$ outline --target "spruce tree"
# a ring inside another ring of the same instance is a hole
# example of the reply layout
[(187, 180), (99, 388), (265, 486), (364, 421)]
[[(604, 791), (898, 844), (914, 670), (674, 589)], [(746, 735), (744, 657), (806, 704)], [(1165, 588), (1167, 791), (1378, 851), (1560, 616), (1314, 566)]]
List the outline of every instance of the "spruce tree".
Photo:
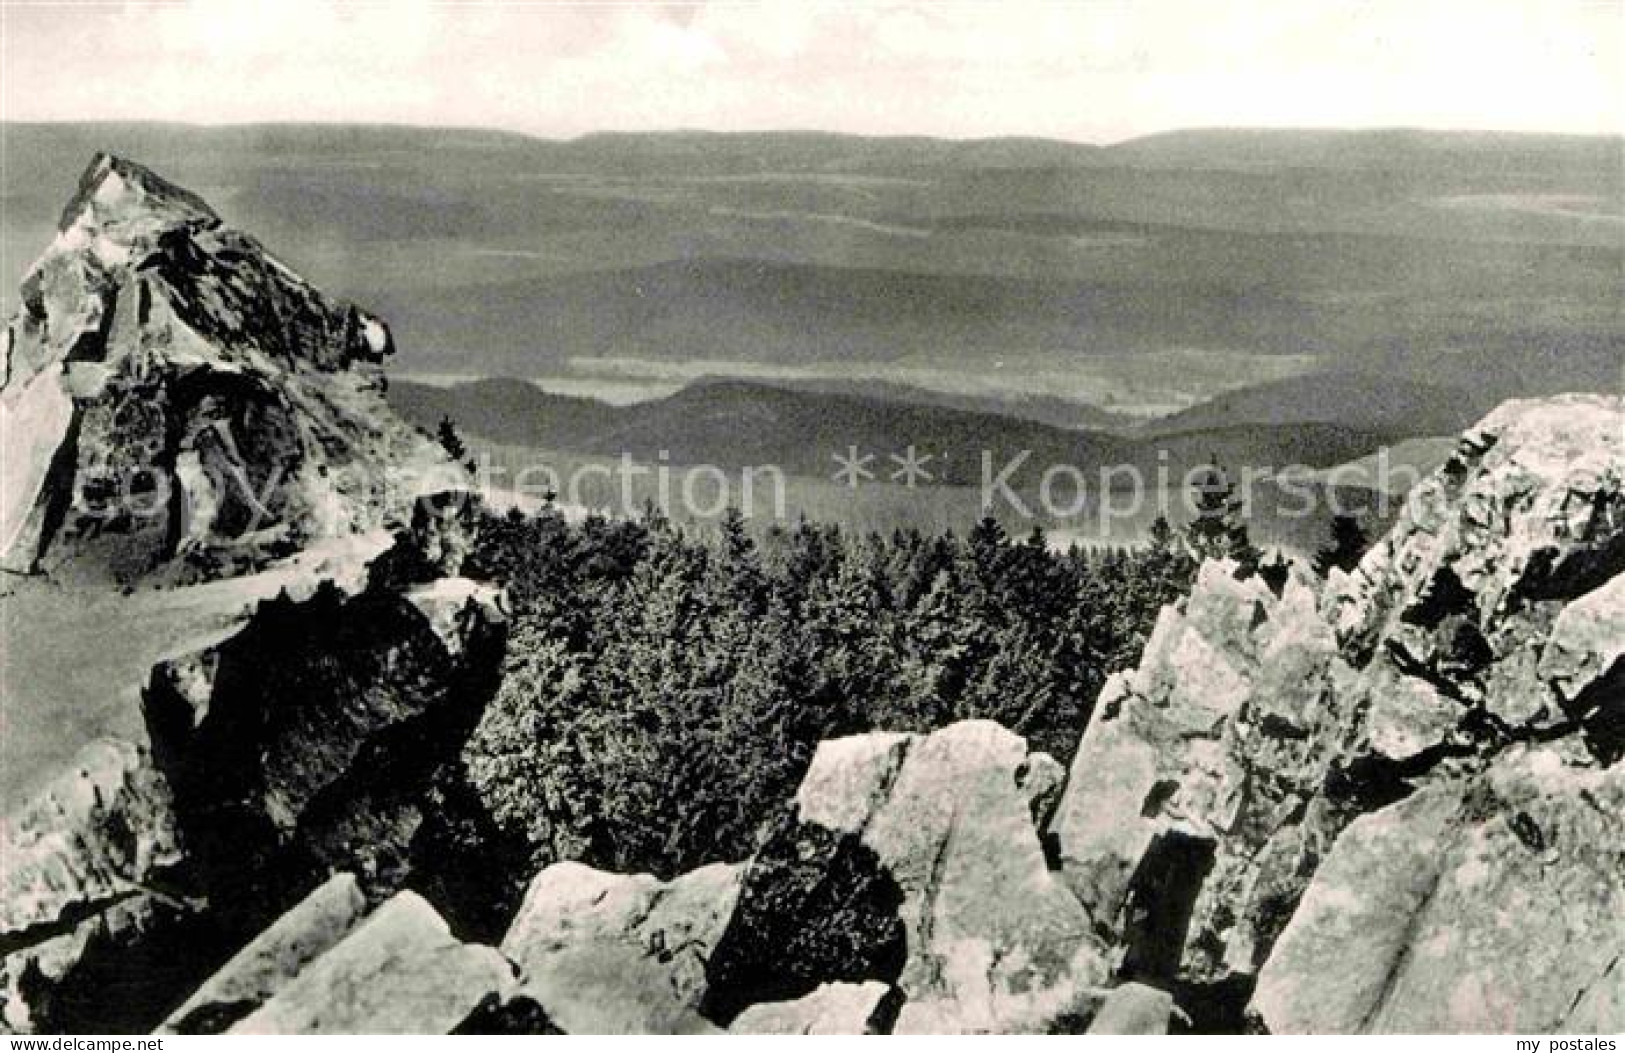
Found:
[(452, 460), (460, 463), (464, 461), (468, 452), (466, 446), (459, 433), (454, 421), (448, 416), (442, 416), (437, 429), (437, 438), (443, 449)]
[(1210, 464), (1201, 479), (1192, 487), (1194, 516), (1186, 531), (1187, 546), (1198, 561), (1227, 558), (1235, 561), (1243, 574), (1255, 571), (1264, 554), (1251, 541), (1242, 512), (1243, 504), (1223, 468), (1214, 460)]
[(1369, 539), (1353, 514), (1336, 514), (1330, 524), (1331, 544), (1317, 552), (1314, 561), (1315, 570), (1323, 576), (1328, 575), (1334, 566), (1346, 572), (1352, 571), (1369, 546)]

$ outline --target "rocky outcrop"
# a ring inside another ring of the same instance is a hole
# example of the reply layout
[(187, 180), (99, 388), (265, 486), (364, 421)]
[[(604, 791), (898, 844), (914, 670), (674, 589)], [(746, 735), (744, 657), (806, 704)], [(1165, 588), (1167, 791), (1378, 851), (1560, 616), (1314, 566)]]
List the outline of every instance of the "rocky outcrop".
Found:
[[(1571, 1006), (1605, 1004), (1610, 952), (1587, 948), (1565, 969), (1545, 957), (1580, 926), (1617, 950), (1618, 831), (1593, 809), (1618, 777), (1621, 575), (1625, 570), (1625, 406), (1597, 395), (1504, 405), (1465, 437), (1447, 467), (1412, 493), (1403, 517), (1350, 575), (1335, 571), (1326, 587), (1296, 566), (1274, 585), (1219, 562), (1205, 565), (1190, 598), (1163, 613), (1136, 671), (1108, 683), (1078, 751), (1054, 825), (1064, 874), (1115, 953), (1117, 972), (1209, 1007), (1216, 990), (1229, 998), (1226, 1019), (1197, 1019), (1197, 1027), (1239, 1026), (1240, 1003), (1259, 976), (1255, 1019), (1271, 1029), (1312, 1030), (1558, 1030)], [(1529, 901), (1551, 908), (1547, 923), (1511, 928), (1504, 905)]]
[(341, 874), (332, 877), (252, 940), (169, 1016), (157, 1033), (206, 1034), (219, 1033), (257, 1009), (348, 934), (366, 914), (367, 901), (353, 875)]
[(311, 540), (408, 522), (411, 503), (420, 493), (463, 486), (461, 473), (432, 442), (389, 412), (379, 394), (375, 366), (394, 350), (388, 331), (379, 319), (322, 295), (250, 237), (227, 226), (204, 201), (132, 162), (103, 154), (93, 160), (63, 214), (56, 238), (22, 282), (21, 307), (0, 339), (0, 426), (8, 453), (0, 501), (0, 557), (9, 569), (24, 570), (76, 556), (77, 570), (96, 562), (126, 581), (181, 556), (194, 574), (225, 575), (299, 549)]
[[(1163, 610), (1136, 671), (1108, 682), (1079, 748), (1054, 824), (1064, 874), (1096, 926), (1118, 948), (1119, 970), (1128, 978), (1167, 986), (1179, 978), (1213, 981), (1233, 970), (1251, 974), (1280, 921), (1279, 888), (1305, 878), (1322, 843), (1318, 817), (1304, 821), (1337, 751), (1347, 708), (1332, 686), (1349, 676), (1330, 628), (1318, 617), (1316, 587), (1301, 567), (1292, 568), (1278, 595), (1257, 575), (1238, 581), (1233, 564), (1209, 562), (1184, 606)], [(1290, 824), (1302, 837), (1267, 854), (1259, 851), (1274, 831)]]
[(906, 1000), (895, 1024), (898, 1031), (1046, 1032), (1067, 1018), (1086, 1017), (1106, 976), (1102, 954), (1080, 905), (1049, 866), (1042, 843), (1061, 768), (1045, 754), (1029, 753), (1023, 740), (991, 722), (970, 720), (924, 736), (872, 735), (826, 742), (819, 747), (797, 798), (800, 821), (857, 836), (901, 889), (906, 956), (896, 983)]
[[(92, 1030), (86, 1024), (148, 1030), (234, 952), (242, 953), (169, 1021), (175, 1030), (217, 1030), (269, 992), (249, 990), (313, 947), (362, 891), (344, 892), (328, 917), (318, 898), (280, 921), (276, 918), (335, 870), (352, 871), (373, 903), (410, 882), (462, 890), (452, 905), (473, 900), (502, 910), (503, 896), (462, 876), (479, 868), (482, 842), (460, 843), (443, 832), (459, 821), (456, 756), (494, 686), (504, 628), (486, 591), (450, 578), (401, 595), (373, 590), (349, 598), (326, 586), (301, 603), (284, 598), (263, 603), (244, 630), (213, 648), (159, 665), (144, 699), (152, 753), (124, 743), (100, 743), (33, 806), (10, 818), (0, 871), (4, 883), (6, 1018), (14, 1029)], [(109, 1016), (104, 1004), (108, 988), (123, 990), (126, 1015)]]
[(513, 968), (495, 949), (456, 941), (432, 906), (414, 893), (404, 892), (390, 899), (350, 934), (285, 983), (271, 999), (229, 1028), (230, 1034), (449, 1034), (490, 1001), (500, 1001), (513, 989)]
[(6, 818), (0, 850), (6, 865), (0, 876), (0, 928), (8, 944), (28, 942), (32, 934), (58, 932), (120, 900), (162, 883), (164, 874), (182, 859), (167, 783), (150, 765), (144, 751), (125, 743), (104, 740), (83, 749), (73, 769), (64, 773), (33, 802)]
[(495, 686), (505, 636), (499, 595), (462, 575), (474, 513), (454, 492), (420, 502), (422, 470), (460, 471), (381, 405), (370, 369), (391, 349), (382, 322), (321, 295), (189, 193), (130, 163), (102, 156), (92, 164), (0, 345), (0, 434), (8, 454), (0, 487), (0, 549), (12, 570), (73, 558), (128, 581), (162, 565), (179, 577), (231, 575), (277, 557), (319, 557), (318, 536), (369, 537), (370, 566), (342, 557), (343, 588), (299, 570), (232, 635), (154, 668), (143, 703), (152, 750), (102, 742), (0, 831), (0, 1015), (12, 1030), (519, 1033), (1157, 1032), (1252, 1027), (1281, 1031), (1619, 1031), (1625, 1014), (1625, 404), (1596, 395), (1507, 404), (1474, 429), (1357, 569), (1323, 581), (1296, 564), (1270, 576), (1209, 562), (1188, 599), (1162, 612), (1137, 668), (1107, 682), (1069, 771), (997, 724), (969, 720), (926, 734), (866, 733), (821, 744), (795, 798), (749, 858), (664, 880), (559, 862), (532, 876), (470, 792), (458, 757)]
[[(361, 909), (413, 882), (505, 914), (512, 901), (471, 878), (472, 827), (456, 757), (495, 684), (506, 629), (492, 588), (458, 577), (476, 519), (464, 470), (385, 407), (377, 365), (394, 349), (382, 321), (316, 291), (250, 237), (229, 228), (201, 199), (133, 163), (99, 155), (88, 169), (51, 245), (23, 283), (22, 304), (0, 346), (0, 427), (28, 456), (8, 462), (0, 499), (0, 545), (11, 570), (47, 569), (63, 588), (107, 595), (99, 576), (164, 587), (270, 567), (250, 580), (177, 588), (176, 596), (234, 588), (246, 613), (209, 630), (213, 645), (157, 663), (141, 701), (152, 755), (129, 745), (106, 746), (7, 830), (19, 841), (0, 857), (7, 889), (7, 1019), (23, 1029), (144, 1030), (163, 1021), (174, 1030), (218, 1030), (272, 997), (274, 988), (345, 933)], [(504, 1001), (492, 1013), (522, 1016)], [(323, 884), (337, 870), (355, 877)]]
[(545, 868), (535, 879), (501, 948), (521, 969), (523, 989), (564, 1032), (577, 1034), (700, 1033), (716, 1030), (699, 1012), (707, 992), (707, 963), (731, 917), (739, 894), (740, 868), (721, 864), (704, 867), (666, 884), (649, 875), (615, 875), (568, 861)]
[(570, 1033), (706, 1031), (721, 1023), (736, 1031), (857, 1033), (867, 1031), (1045, 1031), (1086, 1022), (1106, 980), (1102, 953), (1076, 900), (1048, 865), (1041, 838), (1062, 777), (1061, 767), (994, 723), (973, 720), (927, 735), (864, 735), (822, 743), (802, 784), (795, 810), (744, 867), (712, 865), (664, 884), (647, 875), (614, 876), (574, 863), (555, 864), (538, 875), (502, 948), (520, 967), (524, 990), (560, 1028)]

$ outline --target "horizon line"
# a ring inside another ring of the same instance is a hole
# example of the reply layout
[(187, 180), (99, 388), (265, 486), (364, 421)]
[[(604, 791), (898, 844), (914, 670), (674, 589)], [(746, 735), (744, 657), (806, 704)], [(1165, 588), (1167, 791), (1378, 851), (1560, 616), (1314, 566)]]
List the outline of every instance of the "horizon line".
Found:
[(444, 124), (379, 120), (270, 119), (246, 121), (203, 121), (157, 118), (97, 118), (91, 117), (27, 119), (0, 117), (0, 127), (53, 127), (96, 126), (163, 127), (208, 130), (271, 128), (341, 128), (452, 132), (509, 136), (541, 143), (572, 144), (604, 137), (675, 137), (679, 136), (744, 137), (786, 136), (821, 137), (879, 142), (909, 140), (969, 145), (1008, 142), (1045, 143), (1086, 149), (1107, 150), (1160, 137), (1199, 133), (1260, 133), (1286, 135), (1436, 135), (1440, 136), (1625, 141), (1625, 130), (1593, 132), (1394, 124), (1354, 125), (1282, 125), (1226, 124), (1173, 126), (1121, 139), (1097, 141), (1020, 133), (972, 136), (957, 136), (920, 132), (865, 133), (814, 127), (783, 126), (749, 129), (724, 129), (683, 125), (641, 129), (607, 127), (572, 135), (551, 135), (497, 125)]

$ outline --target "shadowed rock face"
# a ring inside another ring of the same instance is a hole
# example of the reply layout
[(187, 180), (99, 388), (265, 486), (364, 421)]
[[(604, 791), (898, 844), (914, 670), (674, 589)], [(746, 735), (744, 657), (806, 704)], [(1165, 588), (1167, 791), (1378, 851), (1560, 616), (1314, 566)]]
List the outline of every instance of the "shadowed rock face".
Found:
[(98, 154), (64, 212), (57, 237), (22, 283), (22, 304), (0, 344), (0, 426), (9, 453), (0, 507), (0, 556), (8, 569), (28, 570), (88, 556), (125, 581), (181, 555), (195, 572), (220, 575), (296, 549), (312, 538), (358, 532), (401, 520), (419, 490), (451, 485), (458, 472), (430, 442), (384, 407), (373, 368), (394, 350), (387, 330), (377, 318), (321, 295), (247, 235), (229, 228), (202, 200), (131, 161)]
[[(1262, 1025), (1281, 1030), (1561, 1030), (1573, 1008), (1615, 1004), (1595, 994), (1621, 944), (1616, 790), (1625, 562), (1625, 407), (1617, 397), (1570, 396), (1505, 405), (1465, 436), (1449, 466), (1416, 490), (1405, 515), (1350, 575), (1335, 570), (1325, 587), (1296, 567), (1278, 591), (1210, 562), (1187, 601), (1164, 611), (1137, 670), (1107, 684), (1081, 745), (1054, 825), (1065, 875), (1096, 924), (1124, 953), (1124, 971), (1138, 974), (1144, 942), (1143, 880), (1171, 836), (1210, 847), (1212, 871), (1195, 882), (1161, 882), (1185, 897), (1153, 913), (1190, 912), (1169, 985), (1182, 992), (1227, 991), (1235, 1002), (1258, 980), (1254, 1009)], [(1508, 909), (1529, 903), (1528, 921), (1513, 924)], [(1556, 965), (1557, 948), (1572, 948), (1572, 962)]]
[[(109, 997), (108, 983), (119, 978), (109, 965), (140, 956), (135, 950), (148, 933), (184, 927), (194, 914), (194, 904), (185, 900), (184, 862), (168, 785), (141, 749), (109, 740), (85, 747), (71, 767), (29, 804), (4, 818), (0, 843), (0, 1011), (6, 1030), (67, 1029), (94, 1017), (94, 1001)], [(137, 999), (145, 992), (143, 981), (185, 983), (192, 977), (183, 963), (173, 962), (147, 977), (132, 973), (123, 993)]]
[(425, 799), (436, 777), (456, 756), (494, 686), (504, 635), (500, 617), (471, 582), (430, 598), (371, 590), (347, 599), (329, 587), (302, 603), (284, 599), (266, 602), (241, 633), (203, 654), (157, 667), (144, 704), (155, 757), (175, 788), (177, 813), (193, 859), (213, 888), (246, 902), (278, 906), (283, 888), (298, 888), (336, 867), (354, 871), (370, 892), (392, 892), (415, 870), (411, 847), (425, 821)]
[(787, 815), (766, 839), (745, 868), (739, 898), (727, 926), (706, 963), (708, 989), (702, 1010), (711, 1020), (743, 1029), (736, 1017), (747, 1007), (758, 1003), (793, 1004), (830, 984), (843, 989), (864, 981), (884, 981), (882, 988), (896, 981), (906, 961), (907, 935), (901, 916), (904, 892), (873, 850), (853, 832), (837, 832)]

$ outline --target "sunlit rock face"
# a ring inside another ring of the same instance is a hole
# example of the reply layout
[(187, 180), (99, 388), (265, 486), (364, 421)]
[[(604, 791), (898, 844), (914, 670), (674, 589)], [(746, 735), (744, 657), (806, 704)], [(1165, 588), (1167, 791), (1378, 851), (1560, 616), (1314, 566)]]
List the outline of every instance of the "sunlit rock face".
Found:
[(647, 874), (621, 876), (568, 861), (548, 867), (536, 876), (501, 948), (519, 967), (523, 990), (565, 1032), (587, 1034), (706, 1033), (717, 1029), (699, 1013), (708, 989), (707, 964), (736, 907), (742, 867), (716, 863), (664, 883)]
[(394, 348), (382, 321), (323, 295), (247, 235), (230, 228), (204, 201), (131, 161), (98, 154), (64, 212), (57, 236), (21, 284), (21, 303), (0, 344), (0, 424), (8, 452), (0, 512), (0, 554), (12, 571), (61, 564), (75, 553), (89, 552), (125, 581), (182, 556), (197, 574), (232, 573), (320, 538), (360, 532), (401, 520), (416, 493), (460, 486), (459, 472), (427, 438), (397, 419), (381, 401), (376, 367)]
[(1511, 747), (1475, 776), (1435, 780), (1397, 804), (1357, 819), (1339, 836), (1262, 971), (1254, 1003), (1261, 1020), (1274, 1032), (1610, 1033), (1619, 1031), (1625, 980), (1619, 973), (1625, 941), (1625, 767), (1599, 768), (1575, 742)]
[(905, 956), (895, 982), (906, 998), (894, 1025), (899, 1032), (1043, 1032), (1091, 1013), (1107, 975), (1101, 951), (1083, 910), (1050, 866), (1044, 846), (1062, 770), (1047, 754), (1029, 751), (1024, 739), (989, 721), (963, 721), (926, 735), (868, 735), (824, 742), (818, 749), (796, 799), (800, 821), (857, 838), (902, 893), (898, 913), (905, 929)]
[(495, 948), (458, 941), (433, 906), (413, 892), (402, 892), (391, 898), (335, 944), (278, 987), (268, 999), (228, 1029), (230, 1034), (448, 1034), (463, 1024), (483, 1005), (504, 1000), (514, 986), (514, 968)]
[[(1054, 825), (1063, 872), (1099, 930), (1114, 944), (1119, 975), (1171, 989), (1195, 1002), (1222, 991), (1232, 1025), (1256, 980), (1251, 1025), (1290, 1031), (1562, 1030), (1583, 1024), (1617, 1030), (1620, 869), (1617, 795), (1625, 672), (1625, 404), (1601, 395), (1506, 403), (1463, 437), (1451, 462), (1414, 492), (1404, 515), (1353, 571), (1322, 582), (1296, 567), (1273, 585), (1220, 562), (1205, 565), (1190, 598), (1164, 611), (1137, 670), (1108, 683), (1081, 744)], [(1575, 952), (1562, 968), (1551, 957), (1563, 945)], [(1507, 928), (1516, 904), (1531, 920)]]

